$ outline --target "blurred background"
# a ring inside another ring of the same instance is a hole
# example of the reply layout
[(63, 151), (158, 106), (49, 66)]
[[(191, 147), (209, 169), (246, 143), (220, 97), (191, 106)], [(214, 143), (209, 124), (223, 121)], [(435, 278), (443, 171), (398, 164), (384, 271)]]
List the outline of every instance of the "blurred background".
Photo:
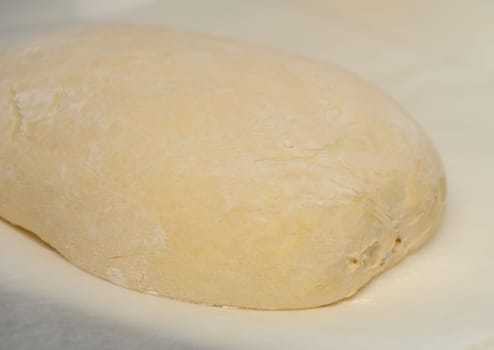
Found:
[(130, 19), (171, 25), (253, 39), (264, 37), (263, 41), (271, 44), (274, 39), (279, 40), (278, 46), (286, 46), (283, 42), (290, 38), (294, 41), (289, 47), (296, 47), (301, 50), (310, 49), (313, 44), (319, 45), (319, 38), (329, 35), (328, 40), (335, 38), (334, 28), (351, 27), (355, 35), (366, 33), (365, 37), (378, 37), (385, 42), (400, 43), (404, 46), (445, 56), (449, 61), (464, 62), (484, 68), (494, 73), (494, 46), (492, 42), (494, 30), (494, 3), (489, 0), (356, 0), (249, 0), (210, 0), (206, 1), (190, 0), (52, 0), (37, 1), (17, 0), (1, 0), (0, 5), (0, 31), (4, 34), (17, 34), (19, 30), (35, 30), (49, 26), (72, 24), (77, 21), (89, 21), (109, 19)]

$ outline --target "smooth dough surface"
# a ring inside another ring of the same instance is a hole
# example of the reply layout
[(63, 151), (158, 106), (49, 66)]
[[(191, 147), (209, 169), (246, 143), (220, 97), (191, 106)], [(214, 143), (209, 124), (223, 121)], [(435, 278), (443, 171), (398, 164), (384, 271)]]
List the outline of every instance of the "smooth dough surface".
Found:
[(445, 180), (439, 157), (421, 129), (394, 101), (369, 84), (340, 68), (246, 44), (202, 35), (144, 26), (113, 25), (51, 34), (0, 53), (0, 216), (35, 233), (72, 263), (93, 274), (128, 288), (193, 302), (263, 309), (292, 309), (322, 306), (352, 295), (369, 280), (423, 244), (431, 236), (440, 221), (445, 199)]

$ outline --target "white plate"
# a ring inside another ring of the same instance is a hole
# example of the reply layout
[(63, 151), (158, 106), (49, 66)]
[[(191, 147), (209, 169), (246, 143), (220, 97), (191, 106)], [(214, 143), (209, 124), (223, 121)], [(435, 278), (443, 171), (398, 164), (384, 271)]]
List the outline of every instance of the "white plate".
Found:
[(494, 63), (493, 28), (489, 14), (494, 13), (494, 3), (478, 0), (449, 2), (439, 1), (405, 1), (376, 0), (372, 2), (316, 0), (225, 1), (98, 1), (11, 1), (0, 2), (0, 39), (7, 40), (70, 24), (115, 18), (154, 23), (230, 36), (276, 47), (340, 64), (377, 83), (401, 102), (423, 125), (439, 149), (446, 166), (449, 189), (447, 213), (443, 227), (430, 244), (376, 280), (350, 300), (328, 307), (306, 311), (268, 312), (217, 308), (183, 303), (133, 292), (102, 281), (74, 267), (39, 242), (7, 225), (0, 222), (0, 349), (100, 348), (105, 349), (139, 348), (290, 349), (494, 349), (494, 227), (492, 215), (494, 168)]

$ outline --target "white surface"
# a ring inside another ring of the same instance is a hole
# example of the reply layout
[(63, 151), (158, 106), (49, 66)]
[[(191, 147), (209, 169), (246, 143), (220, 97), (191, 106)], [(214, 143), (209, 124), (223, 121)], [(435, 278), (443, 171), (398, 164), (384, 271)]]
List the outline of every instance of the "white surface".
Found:
[[(85, 319), (102, 330), (111, 325), (120, 329), (103, 338), (89, 334), (72, 340), (70, 349), (100, 346), (105, 349), (140, 346), (144, 348), (200, 347), (228, 349), (370, 349), (494, 349), (494, 262), (491, 251), (494, 246), (494, 221), (491, 216), (494, 172), (494, 55), (492, 17), (494, 6), (492, 1), (447, 1), (378, 0), (371, 2), (353, 0), (345, 2), (328, 0), (210, 1), (107, 1), (104, 7), (97, 1), (51, 1), (35, 6), (39, 2), (3, 1), (0, 5), (0, 36), (7, 40), (43, 30), (81, 21), (122, 18), (220, 34), (268, 45), (337, 63), (375, 82), (400, 101), (425, 128), (439, 149), (445, 164), (449, 185), (448, 207), (443, 227), (430, 244), (372, 283), (352, 299), (326, 308), (291, 312), (266, 312), (216, 308), (187, 304), (132, 292), (102, 281), (74, 267), (36, 241), (4, 224), (0, 224), (0, 349), (31, 348), (52, 341), (74, 333), (84, 335)], [(63, 320), (67, 311), (79, 320), (71, 333), (52, 320)], [(132, 334), (140, 343), (118, 343), (123, 334)]]

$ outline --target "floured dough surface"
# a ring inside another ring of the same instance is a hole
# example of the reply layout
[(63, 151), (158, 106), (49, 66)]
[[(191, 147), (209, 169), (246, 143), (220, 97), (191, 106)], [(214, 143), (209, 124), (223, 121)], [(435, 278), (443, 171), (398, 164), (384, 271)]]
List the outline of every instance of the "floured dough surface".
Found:
[(445, 200), (445, 178), (437, 155), (426, 135), (393, 100), (362, 80), (337, 67), (253, 46), (206, 36), (151, 27), (117, 25), (56, 33), (0, 53), (0, 216), (37, 234), (74, 264), (98, 276), (128, 288), (193, 302), (263, 309), (290, 309), (322, 306), (352, 295), (373, 277), (403, 258), (430, 238), (440, 220)]

